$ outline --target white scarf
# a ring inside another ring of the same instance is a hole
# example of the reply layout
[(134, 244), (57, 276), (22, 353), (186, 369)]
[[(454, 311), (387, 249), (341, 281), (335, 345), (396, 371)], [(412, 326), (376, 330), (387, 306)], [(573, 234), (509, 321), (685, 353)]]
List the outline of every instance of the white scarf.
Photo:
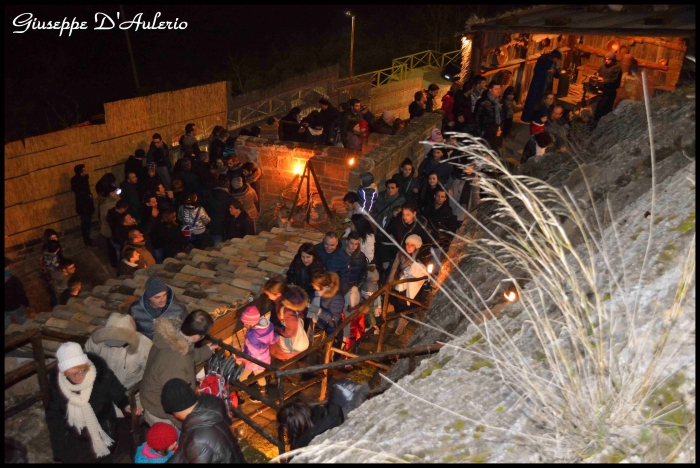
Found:
[(68, 399), (67, 412), (67, 421), (69, 425), (75, 427), (80, 433), (85, 426), (90, 436), (95, 454), (99, 458), (110, 454), (109, 446), (114, 442), (110, 437), (101, 427), (89, 402), (96, 376), (96, 367), (90, 362), (88, 371), (83, 382), (77, 385), (72, 384), (67, 378), (63, 372), (58, 372), (58, 382), (62, 393)]

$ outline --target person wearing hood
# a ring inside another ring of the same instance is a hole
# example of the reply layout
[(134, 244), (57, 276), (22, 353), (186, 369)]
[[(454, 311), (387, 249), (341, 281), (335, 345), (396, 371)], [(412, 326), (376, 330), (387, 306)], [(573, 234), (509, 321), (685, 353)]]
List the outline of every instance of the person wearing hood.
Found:
[(213, 319), (209, 313), (199, 309), (190, 313), (183, 320), (160, 317), (155, 322), (155, 335), (153, 339), (153, 344), (148, 356), (140, 388), (141, 402), (145, 410), (145, 421), (150, 425), (160, 422), (169, 423), (180, 428), (182, 423), (172, 416), (162, 404), (161, 399), (161, 391), (168, 381), (172, 379), (182, 379), (193, 391), (196, 385), (195, 366), (207, 360), (213, 355), (216, 345), (210, 343), (196, 348), (195, 344), (203, 340), (210, 330), (213, 324)]
[(162, 406), (175, 419), (181, 423), (182, 430), (179, 441), (179, 448), (168, 462), (179, 464), (245, 464), (246, 460), (230, 428), (232, 422), (227, 408), (222, 399), (210, 394), (197, 395), (188, 383), (178, 378), (174, 378), (166, 383), (163, 387), (161, 396)]
[(71, 189), (75, 194), (75, 201), (76, 211), (80, 219), (80, 228), (83, 240), (86, 247), (92, 247), (92, 242), (90, 236), (91, 224), (92, 216), (95, 212), (95, 208), (89, 182), (89, 176), (86, 168), (84, 164), (79, 164), (74, 167), (74, 171), (75, 175), (71, 178)]
[(279, 309), (271, 312), (271, 314), (277, 314), (276, 318), (270, 320), (273, 324), (275, 332), (280, 338), (269, 347), (271, 356), (280, 361), (286, 361), (308, 348), (308, 341), (305, 349), (293, 349), (293, 342), (299, 331), (299, 327), (303, 327), (304, 320), (309, 302), (308, 296), (304, 290), (297, 286), (290, 285), (286, 287), (281, 296)]
[[(425, 277), (428, 273), (426, 267), (416, 259), (419, 249), (423, 246), (423, 241), (420, 236), (413, 234), (406, 238), (404, 248), (408, 256), (400, 251), (396, 255), (389, 274), (388, 282), (404, 279)], [(417, 296), (421, 289), (425, 280), (410, 282), (399, 284), (395, 286), (396, 291), (403, 293), (407, 297), (413, 299)], [(410, 302), (394, 296), (390, 296), (389, 301), (394, 307), (395, 312), (402, 312), (413, 306)]]
[(168, 318), (184, 320), (187, 314), (185, 304), (176, 300), (172, 289), (160, 279), (156, 277), (149, 277), (145, 285), (145, 289), (141, 298), (130, 305), (129, 313), (134, 319), (138, 331), (152, 340), (155, 332), (154, 325), (157, 318)]
[(399, 184), (393, 177), (385, 181), (385, 190), (380, 192), (375, 203), (373, 218), (382, 228), (386, 228), (388, 222), (392, 217), (393, 210), (394, 208), (403, 204), (405, 200), (404, 196), (400, 193)]
[(320, 98), (319, 103), (321, 110), (319, 113), (319, 118), (323, 128), (327, 144), (335, 144), (337, 136), (334, 127), (339, 128), (339, 121), (341, 120), (342, 116), (341, 112), (326, 98)]
[(299, 107), (293, 107), (288, 114), (281, 118), (280, 121), (282, 136), (282, 140), (287, 141), (304, 141), (300, 139), (305, 137), (304, 135), (300, 135), (298, 131), (301, 127), (300, 123), (301, 117), (300, 118), (301, 110)]
[(538, 103), (542, 100), (543, 96), (552, 89), (553, 77), (559, 77), (562, 72), (560, 65), (562, 58), (562, 53), (556, 49), (541, 55), (537, 60), (532, 73), (532, 77), (526, 99), (524, 105), (521, 117), (522, 122), (530, 122), (533, 117), (533, 112)]
[[(267, 364), (271, 364), (270, 345), (278, 340), (278, 336), (274, 333), (274, 329), (269, 320), (261, 315), (257, 307), (251, 305), (245, 309), (241, 316), (241, 320), (246, 330), (244, 347), (243, 352), (255, 359)], [(245, 368), (238, 380), (242, 382), (249, 378), (251, 374), (257, 375), (265, 371), (265, 368), (247, 360), (241, 358), (239, 362), (243, 362)], [(266, 379), (263, 377), (257, 380), (258, 390), (263, 396), (267, 397)], [(251, 398), (251, 401), (258, 402), (257, 400)]]
[(244, 179), (241, 175), (232, 179), (231, 188), (231, 194), (233, 198), (240, 201), (243, 205), (245, 210), (253, 222), (257, 220), (259, 212), (258, 213), (257, 204), (259, 203), (259, 199), (255, 191), (248, 183), (244, 182)]
[[(424, 160), (423, 164), (427, 158), (428, 159), (430, 152), (435, 146), (439, 144), (444, 143), (445, 140), (441, 130), (436, 127), (434, 127), (431, 131), (427, 142), (422, 144), (425, 150)], [(419, 173), (420, 176), (420, 170)]]
[(225, 175), (219, 175), (217, 182), (217, 187), (213, 190), (212, 199), (213, 210), (211, 213), (211, 220), (209, 226), (213, 246), (216, 246), (223, 241), (226, 234), (226, 221), (229, 211), (229, 207), (233, 198), (229, 191), (230, 189), (230, 181)]
[(612, 111), (617, 93), (617, 89), (620, 87), (622, 75), (621, 65), (617, 61), (616, 56), (614, 52), (608, 52), (605, 57), (604, 61), (599, 68), (597, 73), (602, 87), (602, 95), (596, 106), (594, 119), (596, 122)]
[(249, 161), (242, 165), (242, 174), (244, 178), (245, 183), (251, 186), (255, 193), (258, 198), (257, 202), (255, 204), (257, 211), (260, 212), (260, 179), (262, 175), (262, 169), (255, 166), (255, 164)]
[[(118, 441), (125, 436), (117, 419), (115, 406), (127, 415), (131, 411), (126, 389), (108, 366), (104, 359), (93, 353), (84, 353), (79, 343), (67, 342), (61, 345), (56, 352), (57, 366), (48, 374), (49, 400), (45, 413), (49, 436), (54, 459), (66, 464), (83, 463), (111, 463), (113, 453), (118, 445)], [(140, 416), (141, 412), (137, 407), (136, 414)]]
[(374, 175), (369, 172), (364, 172), (359, 175), (361, 183), (357, 190), (358, 200), (357, 203), (364, 213), (368, 214), (373, 212), (377, 196), (377, 186), (374, 181)]
[(382, 114), (381, 118), (375, 120), (373, 124), (372, 131), (378, 134), (392, 135), (397, 134), (393, 126), (394, 122), (397, 119), (391, 111), (386, 110)]
[(411, 158), (405, 158), (399, 167), (399, 171), (391, 177), (393, 179), (398, 183), (399, 195), (402, 195), (406, 200), (415, 199), (417, 193), (419, 188), (419, 182), (416, 176), (416, 170)]
[(85, 344), (85, 351), (93, 353), (104, 359), (107, 365), (114, 373), (117, 378), (128, 391), (142, 380), (148, 356), (153, 342), (142, 334), (137, 332), (135, 320), (129, 315), (115, 312), (110, 315), (105, 326), (93, 332)]
[(342, 323), (345, 304), (345, 300), (343, 295), (340, 290), (341, 283), (337, 274), (330, 272), (325, 272), (314, 275), (311, 283), (316, 292), (309, 305), (308, 315), (317, 326), (325, 330), (327, 334), (333, 333), (338, 326)]

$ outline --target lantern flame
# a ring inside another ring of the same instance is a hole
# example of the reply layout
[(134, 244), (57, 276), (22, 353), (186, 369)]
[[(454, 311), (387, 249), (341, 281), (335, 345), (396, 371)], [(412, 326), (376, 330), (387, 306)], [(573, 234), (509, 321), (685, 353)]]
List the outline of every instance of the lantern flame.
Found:
[(434, 265), (432, 263), (428, 265), (427, 269), (428, 273), (429, 273), (433, 274), (432, 273), (434, 269)]
[(517, 293), (513, 291), (509, 291), (504, 293), (504, 297), (507, 301), (512, 302), (514, 302), (517, 298)]
[(354, 157), (352, 158), (348, 161), (348, 165), (350, 166), (354, 165), (355, 161), (355, 158)]

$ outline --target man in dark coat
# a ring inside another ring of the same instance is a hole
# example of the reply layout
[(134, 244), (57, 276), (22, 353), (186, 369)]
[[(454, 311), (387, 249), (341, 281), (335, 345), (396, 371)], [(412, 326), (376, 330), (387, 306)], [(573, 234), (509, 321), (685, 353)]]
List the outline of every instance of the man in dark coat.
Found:
[(536, 105), (539, 104), (548, 88), (551, 88), (554, 77), (559, 77), (561, 72), (559, 65), (562, 59), (561, 51), (554, 49), (550, 53), (541, 55), (538, 59), (533, 70), (533, 74), (521, 117), (522, 122), (530, 122), (533, 117), (533, 111)]
[[(143, 149), (137, 149), (133, 155), (129, 156), (125, 165), (125, 169), (124, 173), (125, 175), (131, 172), (135, 172), (139, 181), (145, 176), (146, 169), (145, 168), (145, 160), (146, 154)], [(143, 189), (140, 185), (138, 189)]]
[(225, 239), (243, 238), (247, 235), (255, 235), (256, 233), (255, 225), (253, 221), (245, 210), (241, 201), (237, 199), (232, 198), (230, 202), (228, 211), (229, 215), (225, 219)]
[(478, 125), (481, 134), (488, 134), (491, 132), (495, 133), (495, 127), (500, 126), (503, 121), (503, 111), (499, 99), (501, 95), (501, 85), (495, 81), (492, 81), (488, 84), (486, 93), (477, 101), (474, 112), (475, 116), (475, 121)]
[(393, 209), (398, 206), (400, 206), (406, 201), (403, 195), (399, 193), (399, 186), (396, 180), (390, 178), (385, 183), (386, 190), (380, 192), (374, 206), (374, 214), (372, 215), (377, 223), (384, 228), (388, 225), (389, 220), (393, 218)]
[(213, 245), (215, 246), (222, 242), (226, 233), (226, 220), (233, 197), (229, 191), (230, 187), (230, 183), (228, 179), (225, 175), (220, 175), (217, 181), (217, 187), (213, 190), (211, 204), (213, 211), (207, 211), (211, 219), (208, 225), (212, 239)]
[(162, 405), (166, 412), (172, 413), (175, 418), (182, 422), (182, 430), (179, 440), (179, 448), (168, 463), (206, 464), (211, 463), (234, 464), (245, 464), (246, 460), (230, 428), (232, 422), (225, 404), (221, 399), (209, 394), (204, 394), (197, 396), (189, 385), (181, 379), (171, 379), (163, 387), (161, 398)]
[(191, 156), (193, 155), (198, 157), (201, 153), (196, 136), (198, 132), (195, 123), (188, 123), (185, 127), (185, 134), (180, 137), (179, 141), (180, 151), (178, 160), (186, 156)]
[(411, 121), (412, 119), (421, 117), (425, 113), (426, 109), (426, 105), (427, 97), (423, 91), (419, 91), (414, 94), (414, 101), (410, 104), (408, 109)]
[(89, 176), (86, 168), (84, 164), (79, 164), (74, 167), (75, 174), (71, 179), (71, 188), (75, 195), (76, 211), (80, 218), (80, 228), (84, 243), (86, 247), (92, 247), (92, 242), (90, 236), (91, 224), (92, 216), (96, 210), (93, 201), (93, 196), (90, 189), (89, 180)]
[[(417, 204), (414, 200), (409, 200), (403, 204), (401, 212), (391, 219), (386, 229), (387, 233), (400, 245), (404, 245), (405, 239), (410, 235), (415, 234), (420, 236), (425, 244), (432, 242), (430, 238), (422, 226), (426, 226), (427, 222), (425, 218), (417, 214), (418, 209)], [(390, 266), (390, 262), (392, 262), (399, 250), (390, 239), (380, 232), (378, 236), (379, 247), (375, 244), (376, 257), (378, 258), (378, 266), (383, 270), (384, 276), (388, 275)]]
[(447, 249), (453, 237), (454, 236), (443, 231), (454, 233), (458, 226), (457, 220), (447, 200), (447, 194), (444, 189), (440, 188), (435, 192), (435, 202), (425, 210), (424, 214), (433, 237), (438, 240), (438, 242), (443, 249)]
[(168, 165), (168, 170), (172, 171), (171, 163), (169, 155), (169, 149), (166, 143), (162, 139), (161, 135), (159, 133), (155, 133), (152, 137), (152, 141), (150, 144), (149, 149), (146, 156), (146, 165), (149, 163), (154, 162), (153, 157), (154, 152), (158, 149), (162, 150), (166, 155), (168, 155), (167, 159)]
[(321, 109), (319, 113), (319, 119), (323, 126), (324, 134), (326, 137), (328, 144), (335, 144), (335, 137), (334, 126), (337, 123), (339, 129), (339, 121), (342, 116), (340, 111), (334, 106), (333, 106), (329, 100), (325, 98), (321, 98), (319, 102)]
[(347, 273), (348, 275), (347, 267), (350, 259), (348, 254), (341, 248), (339, 240), (335, 232), (329, 230), (324, 238), (322, 243), (317, 244), (315, 248), (327, 271), (338, 274), (341, 284), (346, 281)]
[(434, 101), (438, 94), (440, 89), (438, 85), (433, 83), (428, 86), (426, 97), (426, 106), (425, 108), (426, 112), (433, 112), (438, 109), (436, 105), (435, 107)]
[(174, 293), (171, 288), (160, 279), (156, 277), (149, 277), (145, 285), (145, 289), (142, 296), (139, 300), (132, 303), (129, 309), (129, 314), (133, 317), (137, 327), (137, 331), (141, 333), (152, 340), (154, 335), (154, 325), (155, 319), (162, 317), (183, 320), (187, 314), (187, 310), (184, 303), (175, 300)]
[(392, 179), (398, 183), (399, 195), (403, 196), (406, 200), (411, 200), (416, 198), (416, 193), (420, 184), (416, 176), (416, 169), (410, 158), (405, 158), (402, 162), (398, 173), (393, 175)]
[(383, 112), (381, 118), (375, 120), (373, 124), (372, 129), (373, 133), (383, 134), (388, 135), (392, 135), (396, 134), (396, 130), (394, 129), (393, 124), (396, 118), (392, 112), (388, 110)]
[[(68, 400), (59, 387), (59, 371), (58, 366), (49, 373), (49, 404), (45, 414), (54, 458), (65, 463), (79, 463), (112, 462), (112, 456), (108, 455), (98, 459), (94, 453), (92, 441), (86, 426), (79, 432), (73, 427), (68, 425), (66, 418), (68, 411)], [(119, 426), (115, 409), (115, 405), (128, 415), (129, 399), (126, 393), (126, 389), (101, 357), (92, 353), (86, 353), (87, 358), (95, 366), (96, 374), (89, 398), (89, 403), (102, 430), (115, 441), (110, 447), (112, 452), (116, 449), (119, 438)], [(64, 343), (62, 347), (69, 344), (80, 347), (74, 343)]]
[(612, 111), (618, 89), (621, 83), (622, 72), (621, 65), (617, 62), (615, 52), (608, 52), (603, 63), (598, 70), (598, 74), (599, 78), (602, 83), (602, 95), (596, 106), (594, 119), (596, 122)]
[(360, 288), (364, 282), (367, 276), (367, 258), (360, 248), (360, 235), (355, 232), (351, 232), (348, 237), (345, 252), (348, 256), (348, 261), (347, 272), (341, 280), (340, 289), (343, 296), (354, 286)]
[(138, 186), (138, 178), (136, 172), (128, 172), (125, 179), (120, 186), (121, 189), (120, 198), (127, 201), (129, 205), (128, 213), (132, 215), (135, 219), (140, 220), (141, 218), (141, 198), (139, 197)]

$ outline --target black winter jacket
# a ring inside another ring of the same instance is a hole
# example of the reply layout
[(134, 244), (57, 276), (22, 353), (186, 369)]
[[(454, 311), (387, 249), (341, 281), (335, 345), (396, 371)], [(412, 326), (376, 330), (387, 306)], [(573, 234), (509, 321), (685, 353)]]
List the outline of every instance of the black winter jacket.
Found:
[[(394, 238), (396, 242), (403, 246), (406, 238), (410, 235), (415, 234), (420, 236), (424, 244), (432, 242), (430, 238), (421, 225), (426, 226), (428, 221), (422, 216), (418, 214), (412, 224), (407, 225), (403, 222), (402, 213), (399, 213), (389, 221), (386, 232)], [(381, 263), (390, 262), (394, 259), (399, 251), (397, 247), (388, 239), (382, 234), (379, 239), (381, 245), (377, 246), (375, 243), (375, 251), (376, 251)]]
[(339, 405), (330, 402), (329, 404), (316, 406), (313, 408), (311, 417), (313, 425), (300, 435), (298, 439), (292, 442), (291, 446), (292, 450), (308, 446), (315, 437), (342, 424), (344, 420), (342, 409)]
[(234, 218), (232, 215), (228, 214), (225, 221), (225, 226), (224, 239), (226, 240), (234, 238), (243, 238), (247, 235), (256, 235), (255, 224), (246, 211), (241, 210), (241, 214), (237, 217)]
[(364, 253), (360, 251), (359, 246), (358, 249), (353, 255), (349, 256), (349, 260), (347, 270), (347, 274), (341, 277), (341, 287), (340, 287), (342, 294), (346, 294), (353, 286), (361, 287), (367, 276), (367, 259)]
[(413, 189), (419, 186), (419, 181), (416, 177), (416, 168), (414, 167), (412, 172), (409, 177), (404, 177), (402, 172), (400, 171), (391, 177), (398, 182), (399, 194), (403, 196), (407, 200), (411, 200), (416, 198), (416, 194)]
[[(61, 392), (58, 381), (58, 369), (54, 368), (49, 375), (49, 388), (50, 392), (49, 405), (46, 411), (46, 419), (54, 457), (64, 463), (87, 463), (97, 461), (87, 428), (83, 428), (80, 433), (67, 423), (67, 410), (68, 400)], [(123, 411), (130, 403), (124, 387), (102, 358), (88, 351), (87, 356), (96, 368), (96, 377), (90, 397), (89, 402), (101, 427), (114, 440), (117, 423), (117, 419), (114, 404)], [(117, 441), (109, 448), (114, 450)]]
[(182, 234), (181, 229), (179, 225), (172, 225), (165, 223), (161, 223), (154, 228), (150, 236), (153, 249), (164, 249), (163, 259), (174, 257), (179, 253), (184, 252), (187, 245), (187, 242)]
[(196, 406), (183, 422), (179, 442), (180, 447), (174, 455), (169, 459), (167, 463), (187, 463), (191, 464), (198, 463), (246, 464), (246, 460), (236, 439), (233, 435), (230, 428), (231, 421), (226, 406), (222, 400), (210, 394), (203, 394), (198, 397), (198, 401)]
[(449, 205), (449, 201), (445, 201), (437, 210), (435, 207), (435, 203), (428, 205), (423, 214), (426, 218), (428, 222), (428, 226), (436, 239), (443, 240), (442, 238), (447, 238), (451, 239), (453, 236), (439, 231), (442, 230), (448, 231), (454, 233), (458, 227), (458, 223), (452, 209)]
[(214, 163), (218, 160), (223, 158), (224, 149), (226, 145), (224, 141), (219, 138), (214, 138), (209, 147), (209, 159), (210, 164)]
[(295, 285), (304, 289), (311, 299), (314, 295), (315, 291), (311, 284), (311, 280), (315, 274), (325, 272), (326, 268), (320, 260), (315, 260), (308, 267), (304, 265), (300, 258), (292, 261), (286, 274), (288, 285)]
[(71, 189), (75, 194), (76, 210), (77, 214), (83, 216), (92, 215), (95, 211), (95, 207), (93, 201), (93, 196), (90, 189), (89, 176), (76, 175), (71, 178)]
[(211, 235), (219, 235), (224, 236), (226, 228), (226, 220), (229, 213), (229, 207), (233, 197), (227, 189), (218, 187), (213, 190), (212, 197), (212, 202), (213, 212), (206, 211), (210, 214), (211, 221), (208, 225)]

